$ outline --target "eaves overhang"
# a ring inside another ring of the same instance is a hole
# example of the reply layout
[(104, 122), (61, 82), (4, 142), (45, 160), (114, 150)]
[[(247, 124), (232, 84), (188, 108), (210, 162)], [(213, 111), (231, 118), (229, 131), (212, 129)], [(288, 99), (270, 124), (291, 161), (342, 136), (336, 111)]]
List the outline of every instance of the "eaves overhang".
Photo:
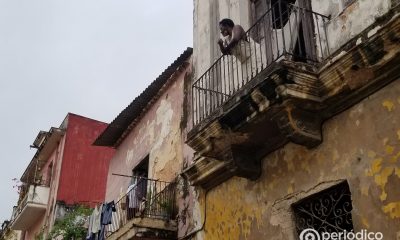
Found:
[(168, 67), (138, 96), (115, 118), (100, 135), (93, 144), (97, 146), (103, 146), (116, 147), (126, 136), (130, 132), (132, 123), (140, 117), (149, 107), (159, 97), (159, 93), (168, 81), (182, 66), (186, 67), (188, 64), (188, 60), (193, 52), (193, 48), (188, 48)]

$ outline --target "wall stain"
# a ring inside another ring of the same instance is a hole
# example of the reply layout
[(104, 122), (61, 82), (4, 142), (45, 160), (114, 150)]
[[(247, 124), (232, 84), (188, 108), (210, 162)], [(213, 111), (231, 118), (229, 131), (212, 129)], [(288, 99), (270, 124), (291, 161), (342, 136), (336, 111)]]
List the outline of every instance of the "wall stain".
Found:
[(389, 112), (393, 111), (394, 107), (394, 103), (393, 102), (389, 100), (385, 100), (382, 104), (384, 108), (385, 107)]

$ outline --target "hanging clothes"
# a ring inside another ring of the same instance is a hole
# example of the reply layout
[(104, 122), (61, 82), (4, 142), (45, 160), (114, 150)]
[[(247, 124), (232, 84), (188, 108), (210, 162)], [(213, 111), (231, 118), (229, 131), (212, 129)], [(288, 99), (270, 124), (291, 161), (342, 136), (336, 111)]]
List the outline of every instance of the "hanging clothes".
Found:
[(127, 206), (126, 211), (127, 220), (132, 220), (130, 219), (134, 218), (135, 212), (137, 212), (137, 201), (136, 192), (135, 190), (137, 186), (138, 181), (137, 178), (134, 178), (134, 180), (132, 184), (128, 187), (126, 197), (126, 202)]
[(115, 205), (114, 201), (111, 201), (103, 206), (102, 213), (102, 219), (101, 223), (102, 225), (106, 225), (111, 224), (112, 220), (112, 213), (116, 211)]
[(101, 229), (101, 212), (98, 206), (96, 206), (92, 213), (93, 217), (91, 231), (94, 234), (98, 233)]
[(104, 240), (105, 238), (105, 236), (106, 226), (112, 223), (112, 215), (116, 210), (114, 201), (113, 201), (103, 205), (101, 213), (101, 227), (98, 240)]
[(136, 180), (135, 179), (134, 183), (129, 186), (127, 190), (127, 195), (129, 203), (128, 206), (129, 208), (133, 208), (137, 207), (135, 205), (136, 196), (135, 192), (136, 193), (135, 189), (137, 185), (138, 181)]
[(137, 206), (138, 208), (141, 202), (141, 201), (145, 200), (147, 192), (147, 180), (144, 178), (139, 178), (137, 184), (136, 188), (135, 193), (137, 200)]
[(91, 240), (93, 239), (93, 235), (94, 235), (91, 230), (92, 229), (93, 221), (93, 211), (92, 213), (89, 217), (89, 222), (88, 229), (87, 233), (86, 240)]

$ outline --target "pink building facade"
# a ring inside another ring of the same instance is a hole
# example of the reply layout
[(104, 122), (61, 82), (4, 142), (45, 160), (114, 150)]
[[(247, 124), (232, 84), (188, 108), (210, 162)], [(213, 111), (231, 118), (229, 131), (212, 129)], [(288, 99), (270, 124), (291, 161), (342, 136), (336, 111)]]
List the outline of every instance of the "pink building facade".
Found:
[(108, 169), (109, 161), (114, 153), (114, 149), (94, 146), (92, 144), (102, 130), (106, 128), (108, 124), (74, 114), (69, 112), (59, 128), (52, 127), (49, 131), (41, 131), (31, 146), (38, 149), (21, 178), (23, 186), (18, 205), (14, 210), (10, 228), (22, 231), (22, 239), (33, 239), (46, 236), (51, 230), (56, 219), (64, 214), (66, 207), (79, 204), (91, 207), (104, 201), (106, 176)]
[[(94, 143), (98, 145), (116, 147), (116, 152), (110, 163), (107, 179), (106, 202), (115, 201), (117, 208), (117, 221), (123, 224), (112, 224), (107, 235), (111, 240), (120, 237), (144, 234), (149, 237), (164, 236), (166, 230), (170, 236), (176, 234), (177, 228), (171, 221), (157, 222), (160, 216), (156, 216), (160, 206), (154, 207), (160, 200), (159, 196), (163, 196), (163, 202), (168, 197), (175, 206), (175, 189), (172, 185), (182, 168), (187, 112), (183, 111), (188, 100), (185, 91), (186, 84), (190, 83), (191, 75), (191, 57), (192, 49), (188, 48), (143, 92), (124, 110), (123, 110)], [(124, 198), (129, 195), (127, 191), (134, 178), (139, 176), (147, 180), (145, 190), (147, 200), (143, 201), (148, 209), (140, 217), (126, 218)], [(143, 233), (138, 233), (136, 228), (127, 226), (132, 222), (144, 229), (148, 229)], [(168, 220), (175, 220), (176, 215), (168, 214)], [(165, 191), (174, 189), (167, 197)], [(156, 234), (157, 229), (161, 230)]]

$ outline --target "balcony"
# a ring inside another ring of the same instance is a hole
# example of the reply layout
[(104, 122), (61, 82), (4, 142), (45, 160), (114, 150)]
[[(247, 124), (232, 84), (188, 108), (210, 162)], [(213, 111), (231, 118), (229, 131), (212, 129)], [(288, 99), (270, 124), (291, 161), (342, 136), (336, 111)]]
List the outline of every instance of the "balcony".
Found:
[(318, 65), (330, 56), (325, 27), (330, 18), (302, 7), (278, 1), (246, 32), (246, 37), (236, 46), (231, 55), (222, 55), (192, 86), (193, 129), (189, 132), (187, 143), (198, 152), (195, 162), (184, 171), (185, 176), (190, 180), (192, 184), (210, 188), (235, 175), (255, 180), (261, 173), (261, 157), (290, 141), (310, 147), (318, 145), (321, 141), (320, 127), (321, 121), (318, 115), (312, 114), (312, 110), (319, 107), (318, 88), (312, 85), (318, 81), (317, 73)]
[(144, 237), (154, 239), (176, 239), (177, 225), (175, 220), (176, 210), (175, 191), (176, 187), (175, 183), (171, 183), (152, 179), (142, 178), (136, 178), (136, 183), (129, 190), (126, 195), (119, 199), (116, 203), (116, 212), (113, 213), (111, 224), (107, 226), (107, 239), (127, 239), (133, 237)]
[[(330, 18), (294, 5), (278, 1), (246, 32), (246, 36), (236, 48), (231, 55), (223, 55), (192, 85), (193, 121), (194, 125), (205, 125), (218, 116), (222, 106), (236, 98), (242, 97), (242, 92), (249, 88), (253, 88), (260, 83), (272, 77), (273, 73), (280, 73), (279, 69), (284, 62), (299, 63), (304, 63), (302, 67), (313, 71), (317, 65), (329, 56), (329, 49), (325, 27)], [(266, 100), (275, 100), (275, 93), (269, 93)], [(275, 79), (271, 78), (270, 85), (277, 84)]]
[(49, 188), (44, 186), (30, 185), (27, 192), (25, 196), (18, 206), (14, 208), (14, 209), (11, 221), (11, 228), (14, 230), (27, 230), (40, 219), (46, 210), (49, 196)]
[[(236, 46), (231, 55), (223, 55), (198, 79), (192, 84), (192, 111), (193, 127), (187, 137), (187, 144), (196, 151), (195, 159), (191, 165), (184, 170), (183, 175), (194, 185), (199, 185), (206, 189), (212, 188), (233, 176), (243, 177), (253, 181), (261, 175), (261, 159), (269, 153), (290, 142), (313, 148), (322, 142), (322, 122), (349, 107), (398, 77), (399, 59), (398, 49), (399, 30), (398, 17), (393, 17), (399, 11), (398, 7), (347, 43), (333, 54), (329, 52), (328, 36), (329, 18), (304, 7), (277, 1), (246, 33), (246, 37)], [(369, 31), (380, 28), (375, 35), (371, 36)]]

